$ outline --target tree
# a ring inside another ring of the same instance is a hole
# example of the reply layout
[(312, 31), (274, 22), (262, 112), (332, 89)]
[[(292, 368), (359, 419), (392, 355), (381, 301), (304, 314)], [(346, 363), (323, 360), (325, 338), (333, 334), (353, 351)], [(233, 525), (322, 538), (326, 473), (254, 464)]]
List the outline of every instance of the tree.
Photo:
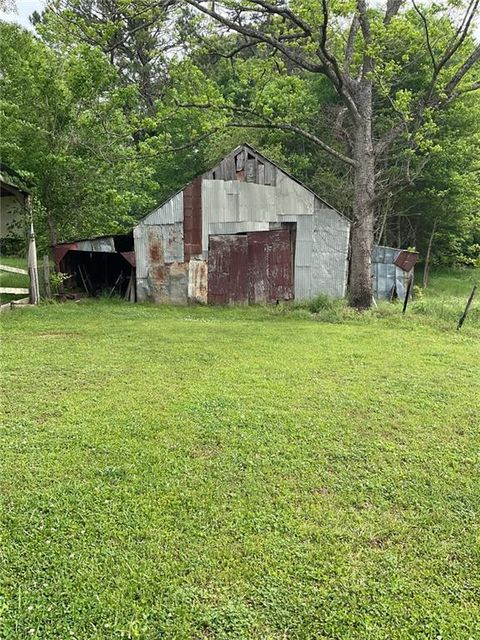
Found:
[(33, 15), (33, 23), (46, 42), (56, 45), (62, 43), (63, 45), (84, 43), (103, 52), (111, 64), (116, 68), (118, 81), (123, 86), (137, 86), (143, 110), (150, 115), (153, 111), (155, 103), (163, 94), (168, 84), (169, 55), (179, 46), (176, 30), (172, 28), (168, 10), (172, 0), (163, 0), (153, 3), (139, 1), (132, 7), (130, 3), (119, 0), (87, 0), (52, 0), (40, 15), (37, 11)]
[[(292, 116), (281, 121), (236, 108), (233, 112), (245, 118), (229, 124), (236, 126), (271, 128), (297, 133), (349, 167), (352, 175), (352, 253), (349, 296), (351, 304), (360, 309), (369, 307), (373, 298), (370, 267), (374, 238), (376, 209), (379, 202), (421, 172), (432, 146), (436, 114), (466, 93), (480, 88), (473, 75), (480, 59), (480, 46), (475, 46), (469, 37), (480, 0), (472, 0), (466, 3), (443, 3), (443, 7), (426, 8), (412, 2), (412, 8), (407, 8), (407, 0), (389, 0), (382, 12), (362, 0), (339, 2), (324, 0), (298, 0), (287, 3), (264, 0), (229, 0), (213, 3), (202, 0), (186, 0), (196, 13), (205, 15), (210, 23), (240, 34), (244, 40), (244, 48), (261, 46), (273, 57), (278, 57), (289, 67), (326, 78), (339, 99), (338, 121), (345, 134), (345, 145), (332, 145), (297, 124)], [(419, 91), (412, 88), (409, 67), (414, 57), (421, 58), (429, 76)], [(392, 152), (401, 146), (401, 163), (392, 168)], [(390, 117), (384, 117), (387, 104)]]
[(46, 226), (50, 244), (76, 236), (119, 231), (128, 227), (153, 201), (152, 194), (157, 186), (151, 179), (152, 169), (136, 157), (131, 135), (133, 125), (126, 114), (137, 100), (135, 89), (115, 87), (115, 70), (97, 50), (82, 44), (67, 52), (54, 50), (20, 27), (0, 22), (0, 35), (2, 42), (0, 65), (1, 108), (0, 115), (2, 160), (8, 165), (24, 174), (32, 185), (37, 204), (37, 228), (41, 233)]

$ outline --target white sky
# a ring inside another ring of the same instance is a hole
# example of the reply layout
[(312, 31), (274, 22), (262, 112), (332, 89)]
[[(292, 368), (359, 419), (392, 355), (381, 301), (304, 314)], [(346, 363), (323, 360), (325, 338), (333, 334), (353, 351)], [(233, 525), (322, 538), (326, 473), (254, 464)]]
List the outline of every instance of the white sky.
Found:
[(27, 28), (31, 28), (28, 18), (35, 10), (39, 11), (43, 9), (45, 3), (44, 0), (16, 0), (16, 12), (5, 13), (4, 11), (0, 11), (0, 19), (18, 23)]
[[(5, 13), (4, 11), (0, 11), (0, 19), (12, 22), (16, 22), (27, 28), (32, 28), (28, 18), (35, 10), (39, 11), (45, 6), (45, 0), (16, 0), (16, 12)], [(480, 41), (480, 18), (478, 15), (476, 21), (476, 26), (473, 32)], [(379, 2), (380, 5), (385, 3), (383, 2)]]

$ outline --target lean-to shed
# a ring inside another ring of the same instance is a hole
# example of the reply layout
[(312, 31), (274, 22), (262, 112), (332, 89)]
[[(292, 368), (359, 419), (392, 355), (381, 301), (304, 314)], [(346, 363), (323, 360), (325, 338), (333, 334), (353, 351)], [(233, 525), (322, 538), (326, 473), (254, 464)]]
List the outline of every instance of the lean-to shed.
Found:
[(299, 181), (250, 146), (245, 144), (236, 148), (214, 167), (197, 178), (141, 220), (133, 230), (136, 265), (137, 300), (180, 303), (195, 301), (224, 303), (271, 302), (295, 298), (306, 299), (321, 293), (337, 297), (345, 296), (348, 269), (349, 221)]

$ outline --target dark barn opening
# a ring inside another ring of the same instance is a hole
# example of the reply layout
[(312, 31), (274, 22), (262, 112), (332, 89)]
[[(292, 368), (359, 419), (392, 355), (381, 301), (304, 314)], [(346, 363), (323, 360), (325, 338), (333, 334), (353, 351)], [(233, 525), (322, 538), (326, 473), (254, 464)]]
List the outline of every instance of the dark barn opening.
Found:
[(119, 295), (125, 295), (126, 290), (130, 276), (131, 267), (121, 254), (114, 253), (74, 251), (69, 251), (64, 258), (64, 271), (72, 275), (72, 286), (93, 296), (112, 293)]
[(56, 246), (56, 262), (59, 271), (69, 274), (70, 278), (66, 281), (66, 288), (73, 292), (78, 292), (93, 296), (103, 295), (124, 297), (130, 301), (135, 301), (135, 258), (132, 234), (127, 234), (80, 241)]

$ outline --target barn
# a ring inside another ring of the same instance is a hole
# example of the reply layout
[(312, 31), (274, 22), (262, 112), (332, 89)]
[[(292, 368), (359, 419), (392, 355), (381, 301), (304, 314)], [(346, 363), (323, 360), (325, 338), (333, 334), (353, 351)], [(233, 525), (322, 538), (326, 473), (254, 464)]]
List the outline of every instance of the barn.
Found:
[[(243, 144), (140, 220), (134, 228), (125, 234), (84, 239), (61, 243), (53, 249), (57, 269), (71, 274), (70, 285), (90, 295), (102, 293), (120, 296), (131, 301), (183, 304), (194, 302), (225, 304), (272, 303), (284, 300), (312, 298), (320, 294), (336, 297), (345, 297), (348, 279), (350, 222), (305, 185), (247, 144)], [(404, 296), (418, 254), (388, 247), (375, 247), (372, 257), (373, 296), (378, 299)]]
[(136, 285), (137, 299), (159, 302), (184, 303), (191, 301), (218, 303), (260, 303), (309, 298), (321, 293), (339, 297), (345, 295), (348, 273), (349, 221), (299, 181), (246, 143), (235, 149), (216, 165), (193, 181), (141, 220), (133, 230), (136, 271)]

